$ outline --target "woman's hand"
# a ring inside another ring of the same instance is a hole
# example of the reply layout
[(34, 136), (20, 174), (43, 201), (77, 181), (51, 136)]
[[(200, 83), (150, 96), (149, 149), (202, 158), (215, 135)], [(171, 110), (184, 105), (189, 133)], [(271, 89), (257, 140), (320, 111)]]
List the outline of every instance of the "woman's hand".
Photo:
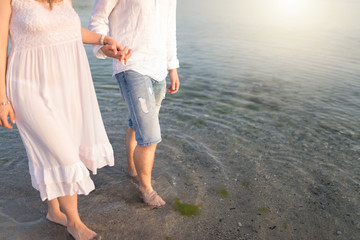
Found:
[(8, 119), (8, 115), (11, 122), (11, 123), (15, 124), (14, 110), (13, 109), (11, 104), (10, 103), (5, 105), (0, 105), (0, 126), (2, 126), (9, 129), (11, 129), (14, 127), (9, 123)]
[(177, 92), (178, 92), (180, 85), (179, 79), (178, 76), (177, 69), (171, 69), (169, 73), (170, 80), (171, 84), (171, 86), (167, 88), (167, 92), (171, 93), (172, 94), (176, 93)]
[(124, 61), (125, 66), (126, 65), (129, 58), (130, 58), (132, 54), (132, 50), (127, 47), (124, 48), (123, 49), (121, 45), (116, 42), (116, 40), (111, 37), (107, 36), (106, 36), (104, 40), (104, 44), (105, 44), (101, 49), (104, 54), (109, 57), (116, 58), (114, 59), (119, 59), (120, 63)]

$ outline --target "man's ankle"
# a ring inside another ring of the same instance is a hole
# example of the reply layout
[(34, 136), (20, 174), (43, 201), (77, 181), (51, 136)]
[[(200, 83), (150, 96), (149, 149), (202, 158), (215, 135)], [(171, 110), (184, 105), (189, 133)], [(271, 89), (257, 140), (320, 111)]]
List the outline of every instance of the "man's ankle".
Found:
[(141, 184), (139, 188), (140, 192), (145, 193), (150, 193), (150, 192), (154, 191), (152, 187), (153, 186), (147, 186), (147, 187), (142, 185)]

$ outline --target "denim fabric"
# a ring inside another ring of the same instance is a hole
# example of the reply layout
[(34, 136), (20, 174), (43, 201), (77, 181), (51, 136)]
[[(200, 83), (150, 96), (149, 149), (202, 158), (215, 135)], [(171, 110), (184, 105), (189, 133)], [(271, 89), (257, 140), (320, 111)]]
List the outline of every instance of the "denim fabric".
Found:
[(156, 81), (149, 77), (141, 74), (132, 70), (129, 70), (115, 75), (117, 80), (123, 97), (127, 105), (130, 115), (128, 126), (134, 128), (136, 141), (139, 146), (146, 146), (156, 144), (161, 142), (161, 131), (159, 123), (159, 118), (158, 116), (162, 100), (164, 99), (166, 92), (166, 81)]

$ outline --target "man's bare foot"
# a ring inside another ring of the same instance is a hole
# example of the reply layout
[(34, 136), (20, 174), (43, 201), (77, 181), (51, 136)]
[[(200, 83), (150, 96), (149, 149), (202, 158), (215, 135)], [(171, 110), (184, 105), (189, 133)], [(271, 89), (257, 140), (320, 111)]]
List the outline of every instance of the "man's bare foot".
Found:
[(165, 206), (166, 202), (158, 195), (156, 191), (152, 190), (151, 192), (145, 191), (141, 191), (144, 202), (148, 205), (157, 207), (161, 207)]
[(88, 228), (84, 223), (80, 221), (72, 225), (68, 225), (67, 227), (67, 231), (73, 236), (75, 240), (92, 240), (98, 238), (97, 234), (93, 231)]
[(65, 214), (59, 211), (58, 213), (51, 213), (50, 215), (49, 211), (46, 216), (46, 219), (50, 221), (61, 225), (66, 227), (67, 225), (67, 218)]

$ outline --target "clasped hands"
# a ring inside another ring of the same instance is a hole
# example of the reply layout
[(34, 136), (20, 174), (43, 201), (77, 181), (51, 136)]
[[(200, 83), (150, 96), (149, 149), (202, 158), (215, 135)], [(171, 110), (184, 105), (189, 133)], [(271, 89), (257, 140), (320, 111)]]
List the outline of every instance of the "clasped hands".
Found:
[(123, 48), (123, 47), (112, 38), (108, 36), (106, 36), (104, 40), (104, 45), (101, 49), (102, 51), (106, 56), (111, 57), (117, 59), (121, 62), (122, 62), (126, 65), (128, 60), (131, 56), (132, 54), (132, 50), (127, 47), (127, 46)]

